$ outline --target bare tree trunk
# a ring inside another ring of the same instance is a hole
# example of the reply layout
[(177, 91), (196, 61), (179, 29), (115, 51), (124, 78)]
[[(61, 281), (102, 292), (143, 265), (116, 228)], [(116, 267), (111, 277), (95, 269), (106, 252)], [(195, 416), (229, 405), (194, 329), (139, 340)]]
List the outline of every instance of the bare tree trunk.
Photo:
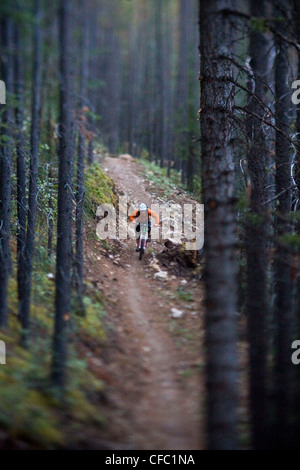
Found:
[[(162, 75), (162, 104), (161, 102), (162, 110), (162, 124), (161, 147), (161, 154), (160, 165), (162, 169), (164, 166), (165, 162), (168, 158), (169, 129), (170, 129), (169, 123), (170, 113), (170, 90), (171, 86), (170, 71), (170, 46), (170, 32), (169, 9), (169, 0), (164, 1), (162, 32), (162, 51), (163, 57), (162, 62), (163, 66)], [(168, 173), (170, 177), (170, 171), (169, 162), (168, 169)]]
[(154, 0), (155, 20), (155, 64), (155, 88), (156, 92), (155, 97), (155, 108), (154, 121), (155, 129), (154, 140), (154, 144), (155, 164), (157, 164), (160, 159), (162, 150), (161, 147), (162, 123), (162, 108), (161, 104), (162, 100), (162, 69), (163, 65), (162, 52), (162, 4), (161, 0)]
[(52, 185), (52, 175), (51, 168), (49, 165), (48, 174), (49, 193), (48, 208), (49, 213), (48, 228), (48, 241), (47, 245), (48, 255), (49, 259), (52, 255), (53, 251), (53, 231), (54, 227), (53, 218), (53, 209), (52, 196), (53, 192)]
[[(48, 257), (52, 257), (53, 247), (53, 241), (54, 221), (54, 217), (53, 212), (54, 208), (53, 203), (53, 189), (57, 178), (54, 177), (54, 173), (52, 165), (55, 160), (56, 156), (56, 144), (54, 138), (54, 126), (52, 123), (52, 117), (51, 104), (49, 104), (48, 116), (47, 129), (47, 138), (49, 150), (48, 171), (48, 188), (49, 193), (48, 206), (48, 241), (47, 245), (48, 251)], [(49, 101), (52, 97), (48, 97)]]
[(193, 192), (193, 188), (194, 186), (193, 182), (194, 170), (194, 158), (195, 158), (193, 145), (192, 142), (192, 137), (190, 134), (188, 138), (190, 146), (189, 144), (187, 159), (187, 187), (188, 191)]
[(88, 143), (88, 163), (89, 165), (93, 164), (94, 160), (94, 149), (93, 140), (90, 140)]
[(13, 30), (11, 18), (7, 17), (1, 21), (1, 30), (2, 60), (1, 67), (2, 77), (6, 85), (7, 101), (7, 105), (0, 105), (1, 110), (3, 110), (1, 128), (0, 165), (0, 327), (6, 328), (8, 320), (7, 289), (9, 276), (11, 265), (10, 240), (10, 223), (11, 201), (11, 162), (12, 152), (11, 131), (13, 123), (12, 107), (10, 102), (13, 84), (12, 50)]
[(63, 391), (65, 385), (66, 377), (66, 360), (67, 350), (66, 327), (70, 318), (71, 300), (71, 289), (70, 274), (72, 259), (72, 186), (73, 164), (72, 94), (71, 67), (71, 0), (60, 0), (59, 20), (60, 70), (60, 98), (59, 141), (59, 166), (57, 244), (56, 285), (54, 342), (53, 347), (52, 383)]
[[(300, 367), (298, 366), (295, 371), (295, 378), (294, 376), (295, 383), (293, 389), (293, 403), (296, 416), (294, 428), (294, 434), (297, 447), (298, 446), (300, 431), (300, 414), (298, 411), (300, 408)], [(296, 118), (296, 126), (297, 140), (295, 160), (294, 173), (295, 182), (297, 186), (298, 198), (300, 198), (300, 107), (297, 105)], [(297, 251), (298, 274), (296, 284), (296, 298), (295, 331), (296, 329), (295, 340), (300, 338), (300, 280), (299, 272), (300, 274), (300, 246)], [(293, 3), (294, 8), (295, 30), (295, 39), (299, 44), (300, 38), (300, 3), (298, 0), (294, 0)], [(298, 77), (300, 77), (300, 57), (298, 53)], [(298, 200), (297, 212), (299, 217), (300, 217), (300, 205)], [(297, 226), (298, 234), (300, 231), (300, 218), (298, 220)]]
[[(291, 401), (291, 392), (290, 388), (292, 367), (290, 349), (292, 341), (291, 337), (292, 303), (293, 286), (291, 280), (291, 254), (289, 248), (283, 243), (278, 240), (277, 245), (275, 265), (275, 286), (276, 300), (275, 304), (276, 336), (275, 340), (276, 354), (274, 367), (276, 400), (276, 436), (279, 444), (283, 447), (288, 446), (289, 442), (288, 430), (289, 416)], [(291, 187), (292, 183), (291, 172), (291, 157), (289, 137), (289, 115), (291, 99), (291, 91), (289, 81), (289, 63), (288, 46), (280, 37), (276, 36), (275, 41), (276, 46), (275, 71), (275, 110), (276, 136), (276, 194), (280, 194), (278, 198), (277, 207), (276, 233), (278, 237), (291, 233), (291, 223), (289, 216), (291, 209)], [(278, 32), (285, 33), (287, 29), (287, 18), (284, 16), (290, 5), (289, 0), (281, 0), (280, 10), (274, 9), (274, 16), (281, 19), (276, 21), (276, 28)]]
[(119, 130), (120, 108), (120, 88), (121, 90), (120, 81), (121, 76), (120, 69), (120, 47), (118, 38), (112, 28), (110, 28), (110, 37), (109, 41), (112, 54), (109, 61), (108, 80), (108, 84), (110, 84), (108, 94), (108, 100), (109, 104), (108, 109), (108, 117), (109, 121), (108, 132), (108, 142), (110, 153), (116, 154), (119, 142)]
[[(83, 315), (84, 312), (83, 297), (83, 266), (84, 262), (83, 247), (83, 213), (84, 195), (85, 189), (84, 185), (85, 137), (83, 133), (83, 129), (80, 129), (78, 139), (77, 177), (76, 204), (76, 245), (74, 273), (76, 293), (76, 299), (78, 303), (78, 308)], [(83, 14), (81, 53), (81, 74), (80, 94), (81, 98), (80, 103), (80, 113), (82, 113), (82, 109), (84, 105), (87, 95), (88, 65), (88, 59), (87, 55), (88, 51), (88, 18), (83, 9), (82, 16)]]
[(15, 91), (17, 103), (15, 111), (16, 131), (16, 143), (17, 165), (17, 207), (18, 221), (17, 244), (17, 270), (18, 292), (19, 303), (22, 298), (24, 283), (25, 246), (26, 240), (26, 174), (25, 151), (25, 138), (23, 130), (25, 101), (24, 98), (24, 86), (23, 71), (22, 54), (20, 36), (20, 27), (17, 22), (14, 26), (14, 40), (15, 54), (14, 59), (15, 81)]
[(30, 305), (31, 293), (32, 271), (34, 252), (34, 247), (35, 231), (37, 208), (38, 174), (39, 135), (40, 102), (41, 96), (41, 19), (42, 12), (41, 7), (41, 0), (35, 0), (34, 11), (36, 23), (35, 24), (33, 38), (33, 75), (32, 98), (31, 142), (30, 143), (31, 148), (30, 161), (30, 179), (29, 186), (27, 226), (25, 249), (25, 262), (22, 268), (24, 271), (24, 280), (19, 306), (19, 313), (23, 329), (22, 336), (25, 345), (26, 343), (30, 320)]
[[(249, 203), (252, 214), (247, 218), (246, 237), (247, 275), (247, 299), (246, 303), (250, 362), (250, 407), (252, 423), (252, 442), (255, 449), (259, 448), (264, 445), (264, 436), (266, 429), (266, 316), (267, 309), (266, 294), (266, 267), (267, 263), (266, 228), (267, 212), (266, 203), (266, 163), (267, 149), (263, 124), (258, 118), (250, 117), (248, 121), (248, 129), (250, 144), (247, 160), (249, 174), (251, 182), (251, 194)], [(255, 85), (255, 94), (260, 100), (265, 101), (266, 88), (263, 81), (267, 71), (267, 64), (268, 44), (265, 35), (262, 31), (252, 30), (250, 36), (249, 53), (255, 80), (249, 87)], [(259, 0), (251, 0), (251, 16), (264, 19), (266, 11), (266, 3)], [(249, 111), (261, 117), (264, 117), (264, 109), (251, 97), (248, 106)]]
[(185, 179), (185, 173), (183, 170), (183, 161), (186, 157), (187, 151), (187, 138), (188, 116), (188, 71), (186, 63), (188, 59), (189, 50), (188, 47), (188, 37), (189, 29), (191, 26), (188, 22), (189, 14), (191, 3), (184, 0), (180, 0), (179, 17), (179, 43), (178, 60), (176, 86), (176, 94), (175, 98), (176, 102), (175, 107), (176, 135), (175, 140), (175, 152), (176, 160), (175, 167), (179, 170), (181, 169), (184, 174), (182, 177), (182, 183)]
[(232, 74), (232, 65), (223, 52), (230, 55), (231, 47), (231, 22), (229, 17), (221, 11), (226, 8), (232, 8), (232, 2), (228, 0), (212, 0), (208, 2), (200, 1), (200, 41), (201, 63), (201, 108), (200, 123), (201, 127), (203, 199), (205, 207), (205, 232), (206, 254), (205, 280), (206, 294), (207, 400), (208, 449), (235, 449), (237, 445), (238, 365), (237, 352), (236, 311), (236, 269), (234, 200), (235, 196), (233, 152), (233, 138), (230, 117), (232, 112), (234, 88), (230, 81)]

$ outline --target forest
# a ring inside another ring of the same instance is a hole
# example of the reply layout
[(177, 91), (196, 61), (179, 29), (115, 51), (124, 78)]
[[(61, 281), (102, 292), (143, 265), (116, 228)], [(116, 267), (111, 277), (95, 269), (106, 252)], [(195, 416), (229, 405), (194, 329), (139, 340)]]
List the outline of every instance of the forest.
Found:
[[(300, 143), (300, 0), (52, 0), (2, 0), (0, 7), (0, 449), (195, 450), (298, 450), (300, 438)], [(160, 208), (156, 225), (161, 237), (145, 243), (145, 254), (139, 259), (134, 239), (100, 238), (97, 226), (112, 212), (119, 214), (118, 200), (126, 196), (128, 203), (126, 217), (142, 203)], [(204, 205), (204, 246), (188, 249), (186, 238), (162, 234), (166, 208)]]

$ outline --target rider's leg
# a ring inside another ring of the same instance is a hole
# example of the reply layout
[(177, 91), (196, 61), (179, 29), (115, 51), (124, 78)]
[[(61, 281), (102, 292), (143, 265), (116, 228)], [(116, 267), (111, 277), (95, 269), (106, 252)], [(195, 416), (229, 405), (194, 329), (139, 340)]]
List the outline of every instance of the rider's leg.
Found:
[[(139, 246), (139, 237), (140, 239), (139, 235), (136, 235), (136, 241), (137, 245), (136, 248), (136, 252), (139, 252), (140, 251)], [(138, 222), (136, 225), (136, 233), (140, 232), (140, 225)]]
[(151, 242), (151, 222), (149, 222), (148, 225), (148, 237), (147, 241), (148, 243)]

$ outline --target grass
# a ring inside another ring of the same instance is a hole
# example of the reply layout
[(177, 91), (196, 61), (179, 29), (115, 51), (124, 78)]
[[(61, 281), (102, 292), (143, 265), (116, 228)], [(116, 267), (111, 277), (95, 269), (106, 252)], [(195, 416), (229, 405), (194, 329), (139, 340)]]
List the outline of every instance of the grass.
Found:
[(175, 320), (171, 319), (169, 325), (169, 330), (173, 336), (175, 340), (175, 344), (180, 348), (184, 346), (189, 345), (189, 349), (196, 340), (196, 337), (193, 331), (190, 330), (190, 329), (183, 326), (184, 322), (180, 320), (182, 319), (177, 319)]
[(167, 168), (161, 168), (154, 163), (141, 159), (140, 161), (143, 166), (145, 170), (145, 175), (149, 181), (150, 181), (161, 189), (165, 198), (169, 198), (175, 190), (179, 188), (184, 189), (180, 181), (180, 173), (175, 170), (171, 170), (171, 175), (170, 179), (167, 175)]
[(170, 177), (167, 176), (167, 167), (162, 168), (154, 163), (144, 159), (140, 159), (141, 164), (143, 165), (146, 178), (163, 191), (163, 195), (166, 199), (171, 198), (174, 191), (179, 189), (186, 192), (192, 196), (200, 202), (201, 189), (200, 178), (194, 178), (194, 189), (193, 193), (187, 192), (187, 187), (181, 183), (181, 173), (175, 169), (171, 169)]
[(193, 297), (193, 292), (188, 290), (186, 290), (181, 286), (180, 285), (176, 291), (175, 292), (175, 296), (179, 299), (188, 302), (190, 302), (194, 300)]

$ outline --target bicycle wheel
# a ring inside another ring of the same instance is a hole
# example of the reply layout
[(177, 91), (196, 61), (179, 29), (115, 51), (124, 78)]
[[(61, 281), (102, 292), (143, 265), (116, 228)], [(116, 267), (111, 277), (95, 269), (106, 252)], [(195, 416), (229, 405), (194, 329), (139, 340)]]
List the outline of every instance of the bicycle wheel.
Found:
[(141, 244), (141, 248), (139, 254), (139, 260), (141, 260), (144, 253), (144, 240), (142, 240)]

